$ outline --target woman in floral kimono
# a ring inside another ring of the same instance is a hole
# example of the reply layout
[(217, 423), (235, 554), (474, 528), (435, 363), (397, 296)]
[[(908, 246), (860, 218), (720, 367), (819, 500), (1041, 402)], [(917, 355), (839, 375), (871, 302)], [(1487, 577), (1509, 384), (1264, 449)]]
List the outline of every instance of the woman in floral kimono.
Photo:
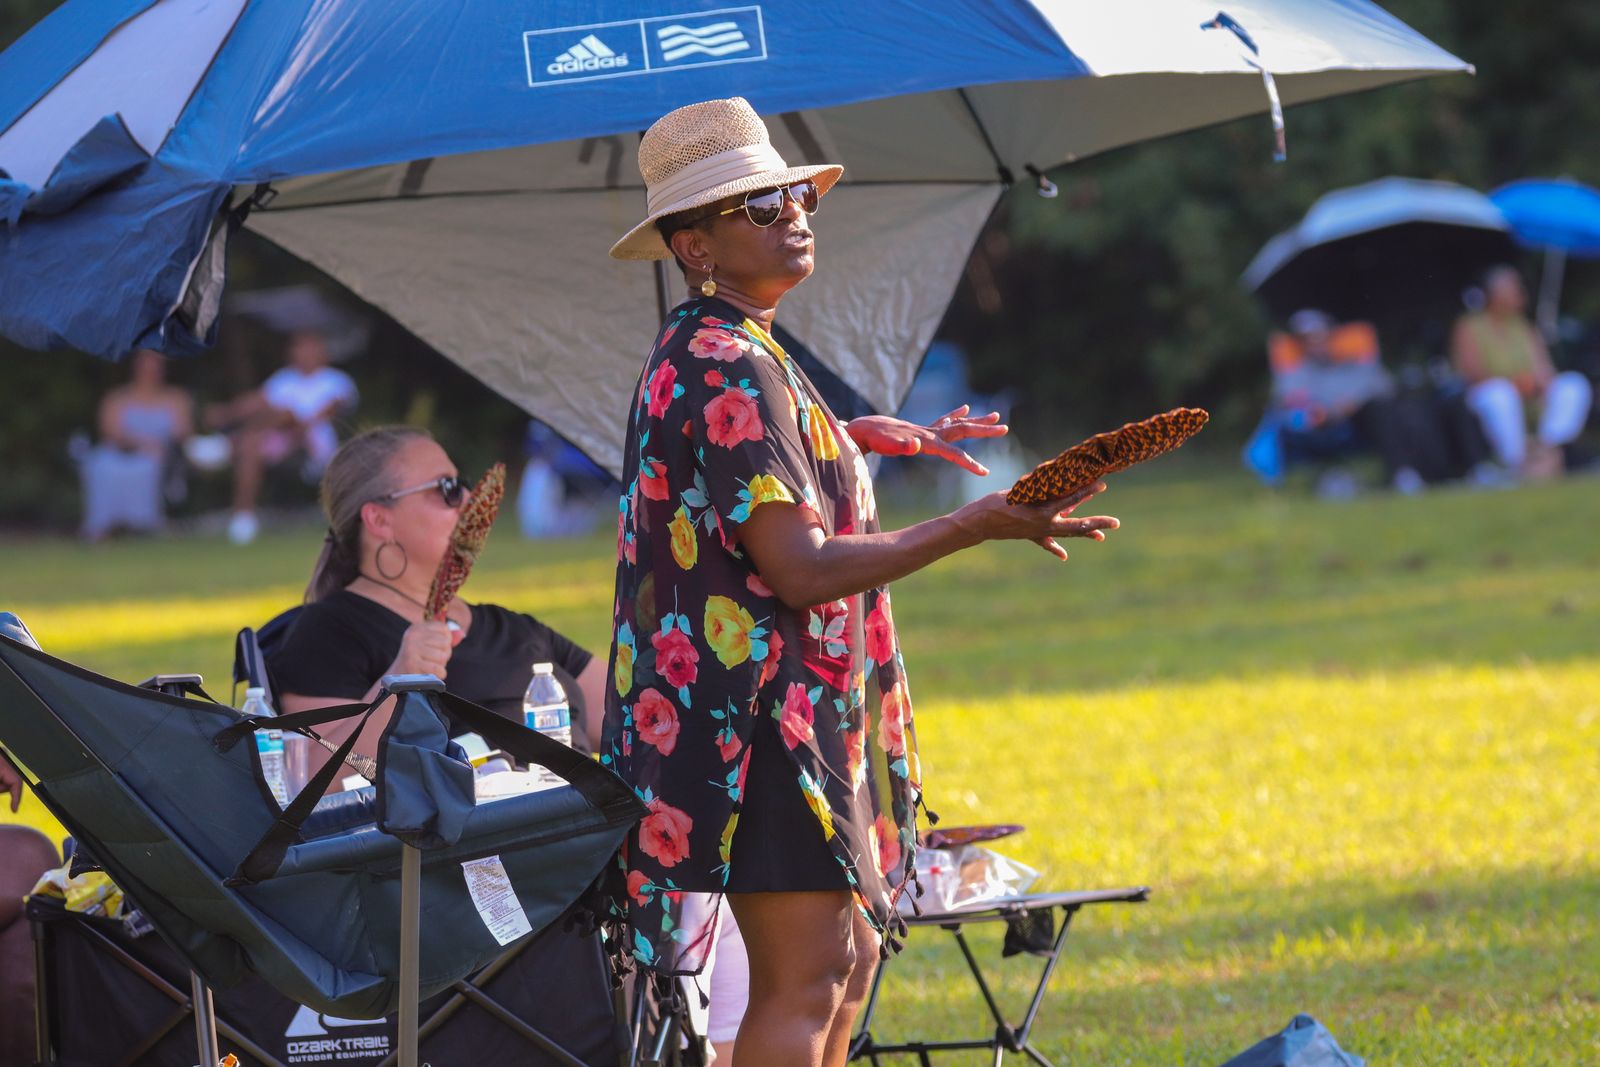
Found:
[(804, 373), (769, 334), (777, 304), (815, 265), (808, 216), (842, 172), (839, 166), (787, 167), (749, 104), (737, 98), (682, 107), (656, 122), (640, 143), (640, 169), (649, 190), (649, 217), (617, 243), (611, 254), (626, 259), (676, 258), (694, 290), (667, 318), (645, 362), (629, 418), (619, 522), (612, 679), (601, 758), (632, 784), (650, 810), (625, 847), (632, 949), (639, 962), (668, 974), (699, 971), (711, 942), (715, 899), (725, 892), (749, 952), (750, 1000), (735, 1047), (734, 1067), (843, 1064), (852, 1024), (912, 867), (920, 776), (906, 675), (886, 585), (958, 550), (993, 538), (1032, 539), (1064, 559), (1057, 536), (1103, 539), (1115, 518), (1070, 518), (1071, 509), (1103, 486), (1042, 508), (1010, 507), (999, 493), (908, 529), (881, 533), (863, 450), (899, 455), (926, 452), (983, 473), (952, 441), (1005, 433), (996, 415), (970, 419), (964, 406), (927, 428), (876, 415), (839, 425)]

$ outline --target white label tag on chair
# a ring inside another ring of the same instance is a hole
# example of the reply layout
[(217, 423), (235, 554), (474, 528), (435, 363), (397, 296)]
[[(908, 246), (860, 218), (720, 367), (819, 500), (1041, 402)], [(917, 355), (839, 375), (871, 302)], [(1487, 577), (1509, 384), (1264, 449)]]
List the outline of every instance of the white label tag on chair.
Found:
[(467, 888), (480, 916), (489, 932), (503, 946), (531, 932), (532, 928), (498, 855), (462, 862)]

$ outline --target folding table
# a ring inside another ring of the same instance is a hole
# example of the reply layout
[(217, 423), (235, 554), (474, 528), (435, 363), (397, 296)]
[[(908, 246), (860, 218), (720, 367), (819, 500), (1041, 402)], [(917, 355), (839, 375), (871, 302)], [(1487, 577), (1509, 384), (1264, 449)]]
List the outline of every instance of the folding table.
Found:
[[(910, 927), (936, 927), (952, 933), (996, 1028), (986, 1037), (953, 1040), (880, 1043), (872, 1036), (871, 1028), (889, 960), (879, 964), (851, 1051), (851, 1060), (866, 1060), (879, 1067), (883, 1056), (915, 1054), (921, 1066), (929, 1067), (933, 1053), (982, 1050), (993, 1052), (992, 1064), (1001, 1065), (1006, 1052), (1023, 1053), (1041, 1067), (1052, 1067), (1051, 1062), (1032, 1044), (1031, 1035), (1075, 913), (1086, 905), (1108, 903), (1142, 903), (1148, 899), (1149, 887), (1032, 894), (993, 899), (953, 911), (905, 917)], [(1056, 908), (1060, 908), (1060, 921), (1047, 950), (1041, 947), (1036, 954), (1043, 957), (1043, 966), (1028, 1008), (1020, 1024), (1010, 1026), (993, 993), (963, 930), (967, 924), (1003, 922), (1014, 931), (1045, 916), (1053, 917)]]

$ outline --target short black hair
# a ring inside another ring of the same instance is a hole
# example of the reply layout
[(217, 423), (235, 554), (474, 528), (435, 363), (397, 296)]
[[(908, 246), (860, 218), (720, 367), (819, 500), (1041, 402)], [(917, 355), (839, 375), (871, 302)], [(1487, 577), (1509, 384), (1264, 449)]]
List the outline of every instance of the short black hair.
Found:
[(655, 227), (680, 270), (687, 276), (688, 267), (672, 248), (671, 240), (674, 234), (691, 228), (702, 219), (687, 211), (669, 214), (655, 220)]

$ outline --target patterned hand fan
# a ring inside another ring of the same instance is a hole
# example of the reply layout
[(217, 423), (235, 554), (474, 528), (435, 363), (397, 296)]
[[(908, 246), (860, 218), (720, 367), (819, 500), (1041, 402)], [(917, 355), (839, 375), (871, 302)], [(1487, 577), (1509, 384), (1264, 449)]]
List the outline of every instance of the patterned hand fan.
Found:
[(1018, 824), (995, 824), (936, 828), (923, 831), (919, 836), (920, 847), (948, 849), (970, 844), (1000, 839), (1022, 831), (1024, 827)]
[(1038, 505), (1069, 496), (1102, 478), (1175, 449), (1199, 431), (1209, 420), (1208, 411), (1196, 408), (1178, 408), (1089, 438), (1037, 466), (1017, 481), (1007, 494), (1007, 502), (1014, 505)]
[(475, 486), (470, 500), (460, 515), (427, 597), (425, 608), (426, 618), (443, 621), (446, 608), (465, 582), (485, 543), (500, 506), (504, 494), (505, 464), (497, 463), (489, 468)]

